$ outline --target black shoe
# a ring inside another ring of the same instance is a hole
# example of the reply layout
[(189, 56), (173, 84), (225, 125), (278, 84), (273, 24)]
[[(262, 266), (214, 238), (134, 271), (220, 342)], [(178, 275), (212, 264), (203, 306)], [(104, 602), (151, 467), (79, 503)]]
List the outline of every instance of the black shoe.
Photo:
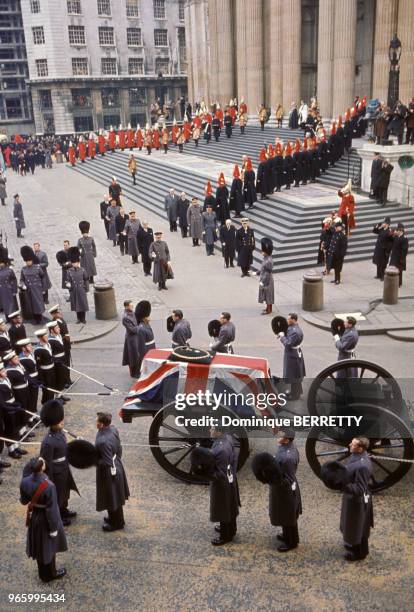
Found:
[(169, 289), (165, 286), (161, 288), (164, 290), (168, 290)]
[(360, 558), (351, 553), (346, 553), (343, 557), (346, 561), (350, 562), (354, 562), (360, 560)]
[(104, 519), (104, 523), (110, 524), (109, 523), (109, 517), (105, 516), (104, 515), (103, 521)]
[(332, 284), (337, 282), (335, 280), (331, 280), (330, 283)]
[(104, 523), (106, 524), (102, 525), (102, 530), (106, 532), (110, 532), (123, 529), (124, 527), (124, 525), (116, 527), (109, 524), (110, 523)]
[(15, 459), (21, 459), (22, 454), (18, 453), (17, 449), (13, 450), (15, 451), (9, 452), (9, 457)]
[(62, 519), (62, 523), (64, 527), (69, 526), (71, 525), (71, 521), (70, 519), (65, 517), (61, 517)]
[(77, 516), (77, 512), (73, 511), (71, 511), (68, 509), (67, 509), (62, 512), (61, 513), (61, 517), (71, 519), (69, 518), (74, 518)]
[(282, 542), (284, 542), (284, 539), (282, 534), (277, 534), (276, 539)]
[(217, 533), (221, 533), (221, 529), (220, 525), (215, 525), (214, 529)]
[(215, 537), (212, 541), (211, 539), (211, 544), (214, 546), (219, 546), (223, 545), (232, 541), (232, 538), (223, 538), (220, 536), (216, 538)]
[(158, 287), (158, 291), (161, 291), (163, 289), (160, 287)]
[(27, 452), (26, 450), (21, 448), (17, 448), (16, 451), (17, 453), (21, 455), (21, 456), (26, 455), (28, 454), (28, 450)]
[(63, 578), (66, 574), (67, 573), (65, 568), (61, 568), (57, 570), (56, 569), (56, 573), (52, 579), (55, 580), (55, 579), (59, 579)]
[(289, 546), (286, 544), (282, 544), (276, 548), (280, 552), (287, 552), (296, 548), (297, 546), (298, 545), (293, 546)]
[(0, 469), (3, 469), (11, 467), (11, 463), (7, 461), (3, 460), (1, 460), (0, 463)]

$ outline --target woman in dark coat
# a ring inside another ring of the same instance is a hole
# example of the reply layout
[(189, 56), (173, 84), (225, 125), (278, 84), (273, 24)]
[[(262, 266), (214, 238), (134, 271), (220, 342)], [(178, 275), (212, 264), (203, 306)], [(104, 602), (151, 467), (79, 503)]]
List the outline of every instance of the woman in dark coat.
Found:
[(377, 186), (378, 195), (381, 205), (385, 206), (387, 199), (387, 195), (390, 181), (390, 177), (393, 170), (393, 165), (389, 163), (389, 160), (384, 160), (381, 168)]
[(220, 173), (218, 182), (218, 186), (216, 192), (216, 213), (218, 221), (223, 225), (225, 223), (226, 219), (230, 218), (230, 212), (228, 198), (229, 200), (229, 193), (225, 183), (224, 173)]
[(240, 217), (242, 212), (245, 210), (243, 192), (243, 183), (240, 178), (240, 174), (239, 170), (238, 165), (235, 165), (233, 175), (233, 180), (230, 193), (230, 209), (235, 211), (235, 217)]
[(265, 148), (262, 148), (259, 158), (259, 163), (257, 171), (256, 191), (261, 194), (261, 199), (266, 199), (267, 195), (270, 191), (270, 187), (268, 173), (267, 159), (266, 152)]
[(298, 113), (296, 104), (293, 104), (288, 117), (288, 127), (291, 129), (297, 129), (298, 127)]
[(40, 457), (31, 460), (24, 469), (23, 476), (20, 486), (21, 501), (22, 505), (28, 505), (27, 534), (27, 541), (26, 548), (27, 556), (36, 560), (40, 579), (44, 582), (49, 582), (63, 577), (67, 572), (64, 568), (56, 569), (55, 561), (56, 553), (67, 551), (67, 542), (59, 510), (55, 485), (49, 480), (44, 472), (46, 465), (44, 460)]
[(251, 208), (257, 201), (257, 196), (255, 182), (255, 173), (253, 169), (251, 160), (252, 159), (248, 158), (245, 167), (244, 172), (244, 176), (243, 191), (245, 204), (247, 205), (247, 208)]

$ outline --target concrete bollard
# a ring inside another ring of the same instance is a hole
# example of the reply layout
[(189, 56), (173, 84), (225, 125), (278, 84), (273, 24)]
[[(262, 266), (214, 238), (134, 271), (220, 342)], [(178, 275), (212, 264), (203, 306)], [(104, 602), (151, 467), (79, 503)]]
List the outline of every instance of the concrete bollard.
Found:
[(112, 282), (108, 281), (97, 281), (94, 285), (94, 292), (95, 314), (97, 320), (106, 320), (115, 318), (117, 315), (116, 303), (115, 298), (115, 293)]
[(399, 270), (395, 267), (390, 266), (386, 269), (384, 277), (383, 296), (383, 303), (389, 305), (393, 305), (398, 303), (399, 279)]
[(323, 291), (323, 277), (320, 273), (307, 273), (303, 275), (302, 296), (302, 309), (306, 311), (318, 311), (323, 309), (324, 302)]

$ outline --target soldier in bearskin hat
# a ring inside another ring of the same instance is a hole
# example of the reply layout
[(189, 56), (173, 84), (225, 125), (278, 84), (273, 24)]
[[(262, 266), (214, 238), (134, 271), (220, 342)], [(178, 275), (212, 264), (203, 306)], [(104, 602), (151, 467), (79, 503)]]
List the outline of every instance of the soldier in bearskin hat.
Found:
[(68, 257), (73, 266), (68, 269), (66, 286), (69, 290), (70, 298), (71, 310), (76, 312), (77, 316), (77, 320), (76, 323), (86, 323), (86, 319), (85, 314), (89, 309), (87, 297), (87, 293), (89, 290), (89, 286), (88, 277), (85, 270), (80, 265), (80, 251), (78, 247), (70, 247), (68, 250)]
[(302, 381), (306, 374), (303, 354), (302, 349), (302, 344), (304, 335), (302, 330), (298, 324), (298, 315), (295, 313), (289, 313), (287, 320), (287, 327), (286, 331), (280, 331), (276, 334), (284, 347), (283, 370), (283, 378), (285, 382), (290, 385), (290, 392), (286, 394), (287, 400), (295, 400), (299, 399), (303, 392), (302, 385)]
[(10, 261), (8, 255), (8, 249), (0, 245), (0, 308), (6, 316), (17, 309), (17, 301), (16, 297), (17, 293), (17, 279), (15, 273), (9, 266)]
[(135, 315), (138, 327), (137, 328), (138, 356), (138, 361), (136, 365), (138, 376), (140, 371), (142, 362), (146, 353), (150, 350), (156, 348), (153, 331), (150, 324), (151, 305), (149, 301), (144, 300), (139, 302), (135, 308)]
[(26, 264), (21, 270), (20, 283), (25, 304), (26, 318), (34, 318), (36, 323), (40, 323), (42, 319), (42, 315), (45, 309), (43, 294), (44, 289), (43, 284), (43, 278), (44, 274), (40, 266), (37, 262), (35, 254), (32, 248), (24, 245), (21, 249), (21, 255)]
[(135, 314), (133, 302), (130, 300), (124, 300), (124, 312), (122, 318), (122, 324), (126, 330), (125, 335), (123, 352), (122, 363), (123, 366), (128, 365), (131, 377), (135, 378), (139, 378), (139, 369), (138, 365), (140, 361), (138, 346), (138, 325)]
[(93, 278), (97, 273), (95, 264), (95, 260), (97, 253), (96, 245), (93, 237), (89, 236), (90, 224), (88, 221), (82, 221), (78, 224), (82, 235), (77, 244), (80, 251), (81, 257), (80, 262), (88, 277), (89, 283), (93, 283)]

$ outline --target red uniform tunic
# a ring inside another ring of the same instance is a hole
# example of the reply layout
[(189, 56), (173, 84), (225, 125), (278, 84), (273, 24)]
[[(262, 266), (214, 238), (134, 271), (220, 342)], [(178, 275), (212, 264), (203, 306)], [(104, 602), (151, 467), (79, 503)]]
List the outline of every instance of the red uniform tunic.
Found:
[(190, 140), (191, 134), (191, 128), (189, 122), (185, 121), (183, 125), (183, 135), (186, 142)]
[(176, 146), (177, 142), (177, 136), (179, 131), (179, 127), (177, 125), (173, 125), (172, 128), (172, 141)]
[(235, 124), (237, 113), (236, 109), (234, 106), (229, 108), (229, 112), (232, 119), (232, 125), (234, 126)]
[(88, 155), (92, 160), (95, 156), (96, 149), (95, 145), (95, 142), (93, 138), (90, 138), (88, 141)]
[(76, 160), (75, 149), (73, 145), (69, 145), (68, 152), (69, 161), (73, 167), (76, 163)]
[(118, 136), (119, 148), (123, 151), (125, 148), (126, 141), (125, 140), (125, 131), (123, 130), (119, 130), (118, 132)]
[(133, 149), (135, 145), (134, 132), (132, 129), (129, 129), (127, 135), (128, 148)]
[(104, 155), (106, 150), (105, 142), (105, 138), (103, 135), (99, 135), (98, 138), (98, 143), (99, 153), (102, 155)]
[(110, 131), (109, 133), (108, 140), (109, 149), (112, 151), (114, 151), (116, 147), (116, 135), (114, 131)]
[(158, 129), (154, 129), (153, 132), (153, 145), (156, 150), (159, 150), (160, 148), (160, 134)]
[(86, 146), (84, 142), (82, 141), (78, 143), (78, 152), (79, 158), (81, 162), (84, 162), (86, 157)]
[(141, 129), (137, 129), (136, 134), (136, 144), (140, 151), (141, 149), (142, 151), (143, 143), (143, 137)]
[(351, 235), (351, 230), (355, 228), (356, 226), (354, 214), (355, 208), (355, 202), (354, 198), (352, 194), (344, 194), (340, 191), (338, 191), (338, 196), (342, 198), (341, 203), (339, 209), (339, 215), (342, 219), (346, 225), (347, 229), (347, 235)]

